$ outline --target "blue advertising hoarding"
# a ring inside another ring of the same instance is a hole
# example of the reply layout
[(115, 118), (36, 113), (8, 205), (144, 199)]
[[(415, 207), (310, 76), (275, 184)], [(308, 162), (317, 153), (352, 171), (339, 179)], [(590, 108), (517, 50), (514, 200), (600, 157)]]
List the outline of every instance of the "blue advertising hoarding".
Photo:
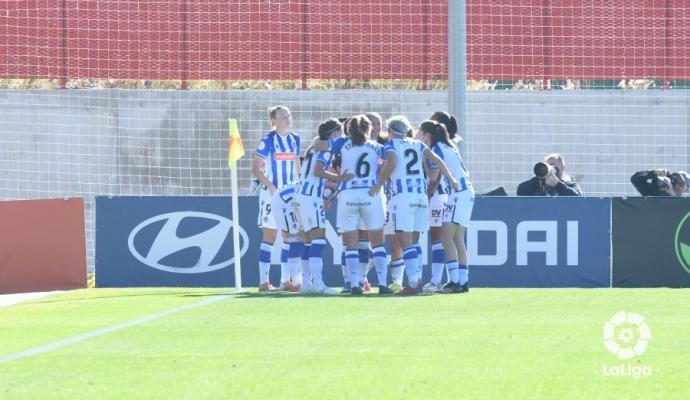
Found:
[[(476, 287), (608, 287), (610, 280), (610, 200), (594, 198), (532, 198), (480, 197), (476, 200), (472, 220), (467, 233), (471, 283)], [(234, 287), (231, 202), (230, 197), (96, 197), (96, 285), (101, 287), (186, 286), (193, 287)], [(241, 227), (242, 279), (244, 286), (258, 286), (258, 249), (262, 238), (260, 229), (256, 225), (258, 202), (257, 197), (241, 197), (239, 222)], [(335, 212), (333, 206), (327, 214), (332, 225), (327, 228), (328, 245), (324, 258), (324, 280), (331, 286), (342, 286), (341, 268), (338, 264), (340, 248), (339, 239), (333, 228)], [(273, 266), (270, 277), (274, 284), (278, 284), (280, 268)], [(278, 262), (279, 246), (275, 247), (273, 255), (274, 265)]]
[[(96, 287), (234, 287), (234, 261), (232, 233), (231, 197), (184, 197), (154, 196), (148, 197), (127, 196), (123, 197), (96, 197)], [(256, 287), (259, 283), (258, 262), (262, 231), (257, 227), (258, 197), (239, 197), (240, 246), (242, 257), (242, 284), (247, 287)], [(330, 285), (342, 285), (339, 265), (335, 270), (329, 260), (333, 260), (331, 247), (327, 246), (324, 256), (326, 263), (324, 278)], [(280, 278), (280, 268), (275, 266), (279, 263), (280, 245), (274, 247), (270, 278), (276, 285)], [(332, 227), (329, 231), (329, 238), (337, 237)]]
[[(103, 287), (188, 286), (193, 287), (227, 287), (234, 286), (231, 205), (229, 197), (96, 197), (96, 286)], [(249, 213), (242, 213), (240, 217), (241, 231), (241, 250), (245, 264), (243, 275), (250, 273), (251, 255), (248, 250), (258, 233), (248, 229), (256, 226), (256, 212), (253, 221)]]
[(610, 199), (603, 198), (545, 197), (477, 197), (467, 235), (471, 285), (477, 287), (578, 287), (589, 288), (610, 286)]

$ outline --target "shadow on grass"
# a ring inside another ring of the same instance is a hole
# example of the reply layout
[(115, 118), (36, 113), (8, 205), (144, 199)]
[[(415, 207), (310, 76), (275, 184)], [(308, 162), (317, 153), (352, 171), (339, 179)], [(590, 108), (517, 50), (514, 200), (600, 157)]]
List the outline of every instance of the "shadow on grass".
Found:
[(332, 298), (341, 299), (392, 299), (432, 296), (435, 294), (425, 293), (420, 293), (416, 295), (398, 295), (394, 294), (386, 295), (379, 295), (376, 293), (371, 293), (357, 296), (353, 296), (349, 294), (325, 295), (313, 294), (306, 294), (283, 292), (242, 292), (234, 294), (237, 299), (271, 299), (282, 298), (286, 299), (293, 298), (318, 299)]
[[(219, 290), (210, 292), (182, 291), (156, 291), (146, 292), (143, 288), (141, 292), (133, 292), (118, 294), (97, 295), (86, 297), (74, 298), (42, 299), (14, 304), (13, 307), (18, 307), (30, 305), (69, 302), (83, 302), (106, 299), (121, 299), (154, 296), (166, 296), (192, 298), (204, 298), (222, 295), (227, 295), (239, 299), (292, 299), (296, 298), (315, 299), (333, 298), (342, 299), (346, 298), (351, 299), (380, 299), (401, 298), (434, 296), (434, 294), (428, 293), (420, 293), (413, 296), (392, 294), (388, 295), (379, 295), (376, 293), (370, 293), (357, 296), (353, 296), (349, 294), (326, 295), (312, 294), (304, 294), (292, 292), (258, 292), (255, 288), (247, 289), (237, 292), (230, 288), (223, 290)], [(89, 289), (97, 293), (98, 289)]]

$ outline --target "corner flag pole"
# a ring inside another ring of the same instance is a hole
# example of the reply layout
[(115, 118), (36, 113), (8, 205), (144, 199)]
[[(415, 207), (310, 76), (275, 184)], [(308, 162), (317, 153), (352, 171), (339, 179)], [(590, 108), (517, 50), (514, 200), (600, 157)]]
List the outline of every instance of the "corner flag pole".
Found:
[(229, 141), (228, 164), (231, 171), (232, 221), (234, 264), (235, 286), (236, 290), (242, 290), (241, 273), (241, 256), (240, 238), (239, 207), (238, 202), (239, 196), (237, 170), (237, 161), (245, 155), (244, 150), (236, 119), (229, 119)]

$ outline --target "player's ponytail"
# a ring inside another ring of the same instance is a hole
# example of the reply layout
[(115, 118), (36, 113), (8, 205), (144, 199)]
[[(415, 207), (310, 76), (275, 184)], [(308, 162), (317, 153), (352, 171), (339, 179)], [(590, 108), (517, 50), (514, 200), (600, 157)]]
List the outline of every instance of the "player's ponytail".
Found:
[(435, 146), (437, 143), (441, 142), (453, 147), (454, 147), (453, 143), (450, 138), (447, 130), (445, 125), (432, 120), (427, 120), (421, 124), (419, 129), (423, 132), (431, 135), (430, 146), (431, 147)]
[(360, 146), (367, 142), (369, 138), (372, 126), (371, 122), (365, 115), (361, 114), (353, 117), (348, 120), (347, 125), (347, 130), (351, 139), (352, 143), (356, 146)]
[(336, 119), (343, 125), (343, 133), (347, 136), (349, 137), (349, 133), (347, 129), (349, 119), (351, 119), (348, 117), (340, 117)]
[(447, 128), (448, 136), (452, 139), (457, 135), (458, 131), (458, 126), (456, 118), (448, 113), (444, 111), (436, 111), (429, 119), (437, 122), (442, 124)]

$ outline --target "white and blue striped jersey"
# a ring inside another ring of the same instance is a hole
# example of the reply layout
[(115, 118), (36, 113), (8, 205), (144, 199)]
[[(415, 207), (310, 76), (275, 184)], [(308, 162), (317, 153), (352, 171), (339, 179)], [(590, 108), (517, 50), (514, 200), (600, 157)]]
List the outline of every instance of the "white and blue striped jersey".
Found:
[(333, 153), (326, 151), (327, 152), (317, 151), (312, 148), (310, 148), (305, 155), (305, 157), (302, 163), (300, 177), (300, 187), (299, 191), (302, 195), (318, 197), (322, 197), (324, 185), (324, 179), (315, 175), (314, 172), (316, 169), (316, 163), (323, 163), (323, 169), (326, 170), (330, 165)]
[[(467, 189), (467, 186), (470, 182), (469, 177), (469, 173), (465, 167), (459, 152), (455, 146), (450, 146), (444, 142), (439, 142), (432, 149), (445, 163), (450, 172), (459, 183), (459, 187), (458, 191), (462, 191)], [(439, 185), (444, 184), (449, 192), (452, 190), (448, 182), (447, 178), (444, 177), (442, 181)]]
[(296, 172), (301, 151), (300, 146), (301, 141), (299, 135), (290, 131), (283, 137), (274, 130), (265, 135), (258, 145), (256, 151), (256, 155), (265, 159), (265, 172), (266, 176), (273, 184), (278, 189), (290, 184), (295, 183), (298, 179)]
[(340, 191), (348, 189), (359, 188), (370, 188), (376, 185), (378, 177), (378, 171), (382, 162), (383, 152), (383, 146), (373, 141), (368, 141), (360, 146), (355, 146), (349, 138), (346, 138), (341, 146), (332, 146), (334, 155), (340, 153), (341, 159), (341, 164), (340, 168), (341, 172), (348, 172), (354, 175), (352, 179), (346, 182), (342, 182), (338, 185)]
[(335, 139), (330, 140), (329, 143), (331, 152), (335, 154), (339, 154), (342, 147), (349, 139), (350, 138), (344, 135), (340, 137)]
[(393, 151), (396, 155), (397, 163), (390, 177), (391, 190), (393, 194), (402, 193), (426, 193), (427, 189), (427, 180), (423, 170), (424, 156), (424, 151), (429, 148), (422, 142), (418, 140), (410, 138), (397, 138), (389, 140), (383, 151), (387, 154)]
[[(439, 176), (440, 180), (435, 191), (433, 195), (441, 195), (448, 194), (450, 189), (448, 181), (446, 177), (441, 174)], [(440, 149), (437, 143), (431, 150), (441, 158), (443, 157)], [(432, 161), (434, 160), (429, 159), (428, 164), (429, 168), (433, 170), (439, 169), (438, 165)]]

